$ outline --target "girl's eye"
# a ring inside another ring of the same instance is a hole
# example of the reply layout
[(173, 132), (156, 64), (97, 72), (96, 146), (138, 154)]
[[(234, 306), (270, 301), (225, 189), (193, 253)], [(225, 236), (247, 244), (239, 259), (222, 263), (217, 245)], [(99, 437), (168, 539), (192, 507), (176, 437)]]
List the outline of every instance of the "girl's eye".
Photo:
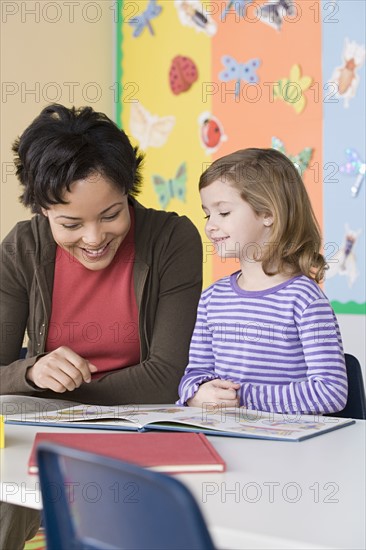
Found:
[(229, 215), (231, 213), (229, 212), (223, 212), (219, 214), (221, 215), (219, 216), (225, 217)]
[(205, 217), (204, 215), (204, 220), (208, 220), (210, 217), (210, 215), (206, 215)]

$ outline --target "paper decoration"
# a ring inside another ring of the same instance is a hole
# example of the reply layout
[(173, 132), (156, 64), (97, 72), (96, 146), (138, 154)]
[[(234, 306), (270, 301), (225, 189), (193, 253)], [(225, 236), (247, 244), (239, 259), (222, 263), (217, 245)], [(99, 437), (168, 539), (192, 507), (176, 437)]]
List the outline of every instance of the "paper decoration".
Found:
[(221, 60), (226, 69), (219, 73), (219, 78), (223, 81), (227, 82), (232, 80), (236, 80), (235, 89), (235, 97), (240, 97), (241, 81), (243, 80), (249, 83), (256, 83), (260, 80), (256, 73), (256, 69), (260, 66), (261, 62), (259, 59), (251, 59), (244, 63), (240, 63), (234, 58), (228, 55), (224, 55)]
[(198, 78), (198, 70), (193, 60), (189, 58), (184, 56), (178, 55), (172, 61), (169, 73), (169, 79), (170, 87), (173, 93), (177, 95), (190, 89), (192, 85)]
[(148, 6), (146, 10), (139, 15), (132, 17), (127, 21), (129, 25), (134, 28), (133, 37), (139, 37), (142, 33), (145, 28), (149, 28), (148, 29), (151, 35), (155, 35), (151, 23), (151, 19), (156, 18), (162, 12), (162, 7), (157, 4), (157, 0), (149, 0)]
[(340, 166), (340, 172), (344, 174), (353, 176), (357, 176), (355, 181), (351, 188), (351, 194), (353, 198), (357, 197), (362, 184), (365, 177), (366, 170), (366, 166), (365, 162), (362, 162), (361, 159), (355, 149), (347, 148), (345, 152), (347, 159), (346, 163)]
[(272, 137), (272, 143), (271, 147), (279, 151), (288, 157), (294, 164), (298, 170), (301, 175), (303, 174), (305, 170), (308, 166), (310, 162), (313, 151), (313, 149), (309, 147), (305, 148), (296, 155), (288, 154), (285, 149), (283, 142), (277, 137)]
[(131, 103), (130, 122), (130, 128), (132, 136), (139, 141), (139, 145), (142, 150), (146, 150), (149, 146), (154, 147), (160, 147), (165, 144), (175, 124), (175, 116), (168, 116), (160, 117), (156, 115), (152, 115), (141, 103), (137, 102), (135, 103)]
[(152, 177), (154, 188), (158, 196), (159, 203), (164, 210), (172, 198), (176, 198), (184, 203), (186, 199), (186, 186), (187, 176), (186, 163), (183, 162), (178, 169), (175, 177), (170, 179), (166, 180), (160, 175), (153, 175)]
[(291, 104), (297, 114), (300, 114), (304, 109), (306, 105), (306, 99), (304, 93), (310, 86), (312, 82), (312, 78), (308, 76), (301, 76), (301, 70), (299, 64), (294, 64), (291, 68), (289, 78), (282, 78), (273, 86), (273, 95), (274, 99), (281, 99)]
[(340, 249), (328, 259), (329, 268), (326, 272), (326, 280), (338, 275), (347, 277), (349, 287), (351, 288), (359, 275), (359, 272), (357, 267), (356, 258), (354, 251), (356, 241), (361, 232), (361, 229), (354, 231), (349, 228), (348, 224), (346, 224), (345, 229), (344, 243)]
[(274, 28), (278, 31), (281, 31), (284, 17), (295, 15), (296, 11), (293, 4), (293, 0), (271, 0), (266, 4), (262, 5), (256, 8), (256, 14), (260, 21), (269, 25)]
[(174, 3), (178, 13), (178, 15), (182, 25), (192, 27), (198, 32), (203, 32), (212, 37), (217, 31), (217, 25), (210, 15), (206, 13), (203, 4), (197, 0), (175, 0)]
[(344, 99), (344, 107), (348, 109), (350, 100), (355, 96), (359, 83), (359, 77), (356, 71), (358, 69), (364, 64), (366, 51), (364, 45), (360, 45), (346, 37), (343, 54), (343, 66), (336, 67), (330, 80), (330, 83), (335, 83), (336, 89), (337, 90), (335, 95)]
[(229, 0), (221, 16), (221, 20), (225, 20), (228, 13), (229, 12), (233, 9), (234, 9), (236, 13), (239, 17), (244, 18), (245, 17), (245, 13), (246, 7), (247, 5), (253, 2), (253, 0)]
[(227, 140), (227, 136), (225, 135), (223, 127), (219, 119), (208, 112), (204, 112), (198, 118), (200, 138), (201, 144), (204, 148), (207, 154), (212, 154), (216, 152), (220, 146), (222, 142)]

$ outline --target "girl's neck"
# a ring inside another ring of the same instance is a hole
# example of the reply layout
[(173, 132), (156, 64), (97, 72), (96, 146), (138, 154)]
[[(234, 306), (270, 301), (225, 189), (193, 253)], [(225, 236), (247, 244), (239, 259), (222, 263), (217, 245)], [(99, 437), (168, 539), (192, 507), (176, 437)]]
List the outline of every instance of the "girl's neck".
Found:
[(241, 264), (241, 272), (238, 277), (237, 282), (240, 288), (247, 291), (259, 291), (274, 287), (290, 279), (298, 274), (287, 272), (281, 272), (274, 275), (268, 275), (264, 273), (260, 262), (249, 263), (245, 261), (245, 265)]

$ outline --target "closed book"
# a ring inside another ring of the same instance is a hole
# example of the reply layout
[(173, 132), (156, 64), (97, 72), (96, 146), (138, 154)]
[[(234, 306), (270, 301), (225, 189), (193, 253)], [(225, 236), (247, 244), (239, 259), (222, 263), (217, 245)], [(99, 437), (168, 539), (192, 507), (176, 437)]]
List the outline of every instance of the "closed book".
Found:
[(33, 474), (38, 472), (36, 457), (36, 447), (41, 442), (51, 442), (129, 462), (157, 471), (168, 473), (206, 472), (223, 472), (227, 468), (224, 461), (204, 434), (187, 432), (119, 433), (71, 433), (37, 432), (35, 437), (28, 463), (28, 472)]

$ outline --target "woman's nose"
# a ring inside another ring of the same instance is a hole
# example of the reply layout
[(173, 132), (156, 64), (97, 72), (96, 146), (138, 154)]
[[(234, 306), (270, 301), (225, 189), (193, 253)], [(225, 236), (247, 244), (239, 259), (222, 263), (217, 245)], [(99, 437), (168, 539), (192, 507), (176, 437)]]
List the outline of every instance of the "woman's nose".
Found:
[(102, 231), (98, 224), (97, 224), (90, 226), (86, 227), (82, 237), (83, 242), (88, 245), (96, 247), (98, 245), (102, 244), (104, 240), (103, 232)]

